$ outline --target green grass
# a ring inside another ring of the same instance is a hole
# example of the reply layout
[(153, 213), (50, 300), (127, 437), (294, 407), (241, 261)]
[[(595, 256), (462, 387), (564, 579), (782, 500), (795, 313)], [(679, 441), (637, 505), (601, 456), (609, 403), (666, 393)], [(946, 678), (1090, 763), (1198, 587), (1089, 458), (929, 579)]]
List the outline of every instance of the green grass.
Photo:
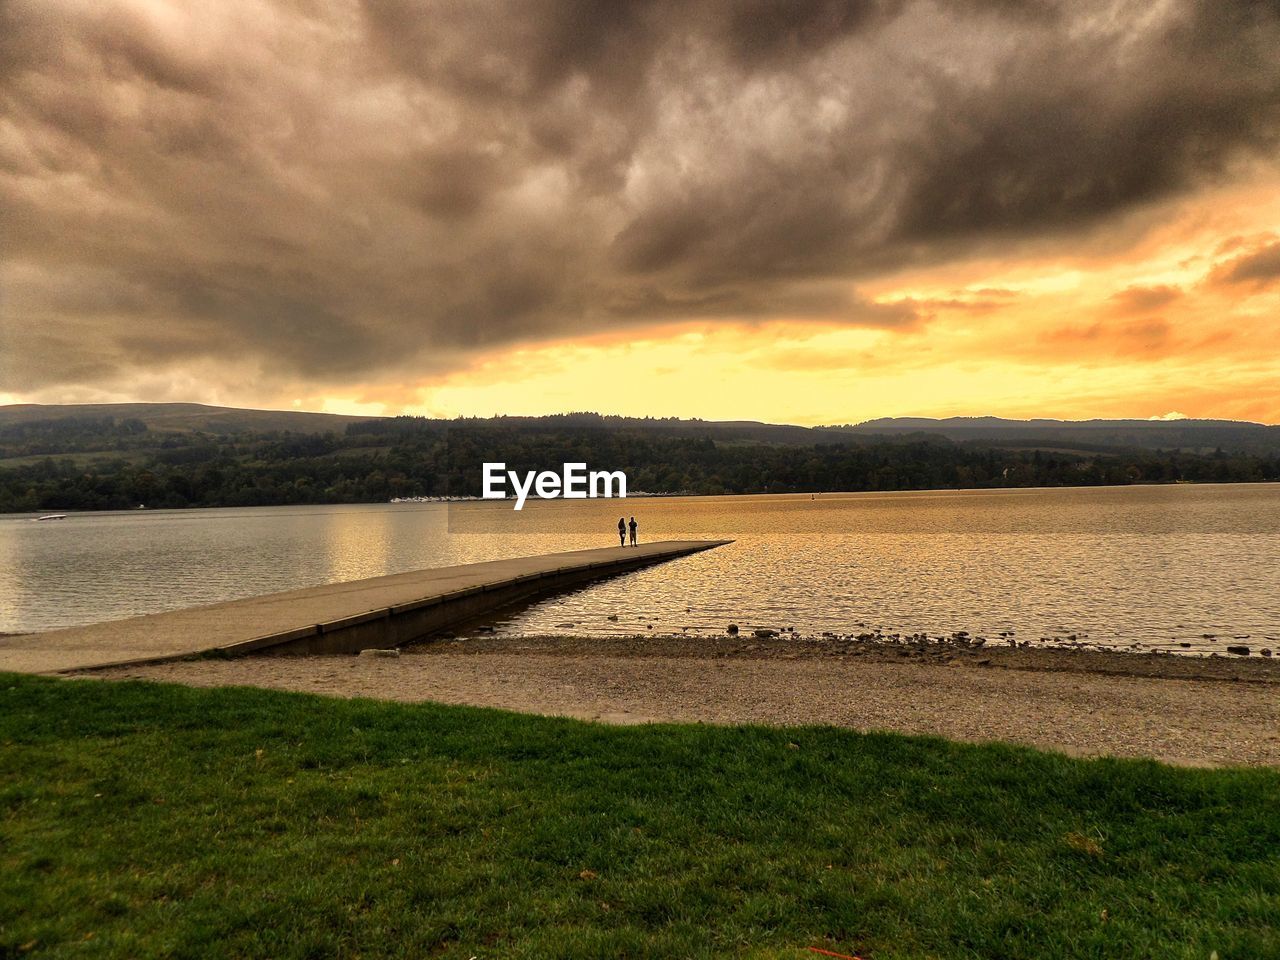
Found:
[(245, 689), (199, 690), (160, 684), (57, 681), (0, 674), (0, 956), (106, 957), (814, 957), (807, 945), (872, 958), (1210, 958), (1280, 958), (1280, 772), (1260, 770), (1184, 770), (1138, 761), (1082, 761), (1025, 749), (812, 728), (786, 730), (682, 725), (618, 728), (473, 709), (336, 700)]

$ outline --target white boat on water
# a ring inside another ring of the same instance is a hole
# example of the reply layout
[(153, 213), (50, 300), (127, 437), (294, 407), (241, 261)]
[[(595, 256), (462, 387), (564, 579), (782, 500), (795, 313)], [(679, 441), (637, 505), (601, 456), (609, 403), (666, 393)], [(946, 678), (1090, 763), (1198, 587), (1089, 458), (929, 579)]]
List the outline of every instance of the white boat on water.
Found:
[(48, 521), (65, 519), (67, 515), (65, 514), (50, 514), (32, 518), (33, 522)]

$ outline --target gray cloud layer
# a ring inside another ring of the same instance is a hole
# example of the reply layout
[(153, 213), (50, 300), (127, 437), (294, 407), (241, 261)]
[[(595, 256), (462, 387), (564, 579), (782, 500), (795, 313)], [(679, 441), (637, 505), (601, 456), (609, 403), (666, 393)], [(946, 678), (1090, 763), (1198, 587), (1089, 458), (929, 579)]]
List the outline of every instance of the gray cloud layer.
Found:
[(1280, 3), (1261, 0), (938, 0), (716, 0), (413, 2), (409, 0), (228, 0), (214, 4), (0, 0), (0, 338), (0, 392), (116, 382), (134, 370), (225, 366), (336, 384), (448, 369), (475, 351), (530, 338), (570, 335), (659, 320), (800, 317), (850, 325), (901, 327), (917, 322), (911, 306), (877, 307), (852, 292), (857, 282), (895, 269), (1088, 227), (1220, 178), (1276, 148), (1280, 105)]

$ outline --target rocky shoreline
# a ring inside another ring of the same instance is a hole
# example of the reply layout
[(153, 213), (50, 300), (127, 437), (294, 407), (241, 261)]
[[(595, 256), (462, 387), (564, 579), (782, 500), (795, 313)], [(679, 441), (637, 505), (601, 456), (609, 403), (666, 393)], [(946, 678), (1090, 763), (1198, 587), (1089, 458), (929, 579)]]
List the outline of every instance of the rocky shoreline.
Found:
[(1036, 671), (1104, 674), (1114, 676), (1193, 680), (1209, 680), (1280, 685), (1280, 660), (1259, 658), (1192, 657), (1158, 652), (1134, 653), (1098, 650), (1090, 648), (996, 645), (976, 642), (961, 634), (946, 639), (878, 634), (802, 636), (774, 630), (716, 636), (652, 634), (597, 636), (553, 635), (517, 636), (483, 632), (434, 639), (405, 649), (408, 654), (530, 654), (576, 656), (651, 657), (683, 659), (730, 658), (764, 660), (857, 660), (869, 663), (906, 663)]
[(96, 679), (145, 679), (205, 686), (247, 685), (333, 696), (439, 702), (565, 716), (610, 723), (680, 722), (830, 725), (852, 729), (938, 735), (964, 741), (1001, 740), (1084, 756), (1146, 757), (1180, 765), (1280, 765), (1280, 669), (1274, 660), (1233, 660), (1028, 648), (985, 649), (925, 642), (889, 643), (832, 638), (642, 636), (638, 637), (508, 636), (490, 634), (437, 640), (367, 656), (253, 656), (230, 660), (202, 659), (96, 671)]

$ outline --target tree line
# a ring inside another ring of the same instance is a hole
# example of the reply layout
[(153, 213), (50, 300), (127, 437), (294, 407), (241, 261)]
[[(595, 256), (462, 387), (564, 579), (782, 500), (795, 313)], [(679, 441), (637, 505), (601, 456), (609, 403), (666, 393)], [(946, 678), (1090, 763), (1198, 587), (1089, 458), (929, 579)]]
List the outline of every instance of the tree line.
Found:
[[(639, 428), (609, 429), (563, 422), (505, 424), (501, 421), (431, 421), (397, 418), (350, 425), (344, 434), (241, 433), (229, 435), (157, 434), (147, 446), (145, 424), (111, 424), (95, 450), (91, 429), (72, 429), (74, 454), (32, 457), (29, 447), (48, 443), (38, 429), (16, 439), (13, 447), (26, 447), (26, 460), (0, 465), (0, 512), (270, 505), (384, 502), (395, 497), (480, 495), (482, 463), (502, 461), (512, 470), (558, 470), (564, 462), (584, 462), (592, 469), (624, 470), (630, 492), (696, 495), (953, 488), (1077, 486), (1183, 482), (1251, 482), (1280, 480), (1280, 455), (1154, 451), (1077, 452), (1016, 449), (916, 437), (799, 444), (774, 444), (678, 434)], [(0, 456), (19, 455), (0, 438)]]

